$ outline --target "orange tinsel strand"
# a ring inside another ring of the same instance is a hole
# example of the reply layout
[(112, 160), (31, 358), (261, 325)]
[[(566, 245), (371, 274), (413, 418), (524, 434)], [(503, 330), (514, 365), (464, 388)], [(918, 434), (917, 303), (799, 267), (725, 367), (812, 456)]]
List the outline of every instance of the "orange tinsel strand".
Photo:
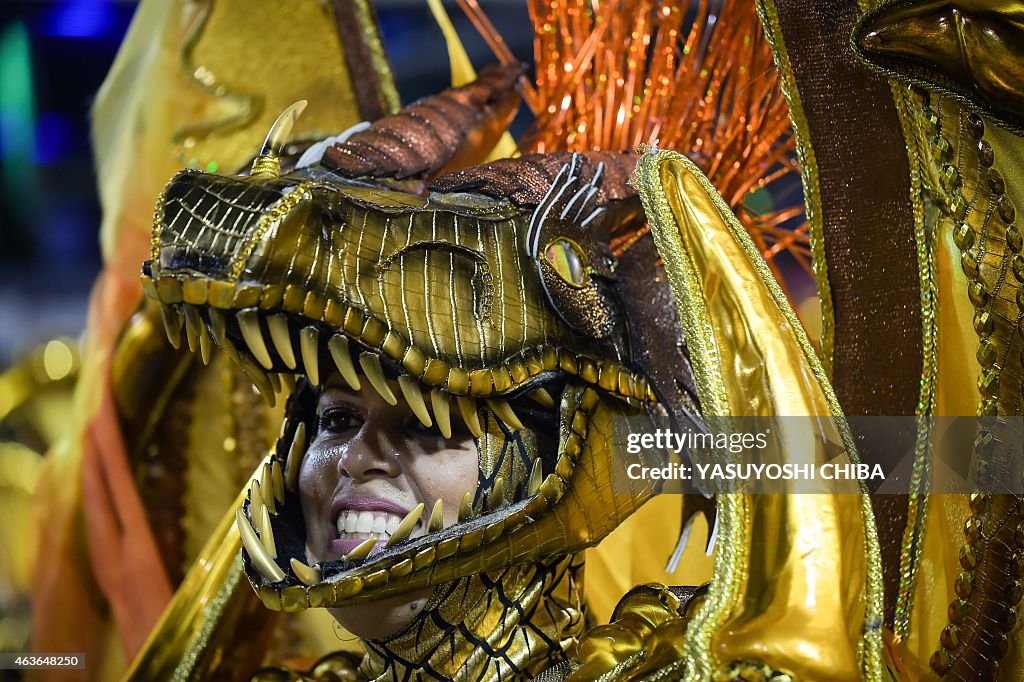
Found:
[[(657, 139), (660, 147), (678, 150), (692, 158), (731, 206), (778, 277), (777, 257), (783, 252), (810, 271), (809, 242), (800, 196), (789, 205), (759, 215), (745, 207), (749, 194), (797, 171), (788, 112), (770, 52), (753, 4), (747, 0), (601, 0), (527, 0), (534, 27), (535, 87), (528, 98), (537, 120), (520, 144), (523, 151), (626, 149)], [(621, 252), (643, 234), (614, 235), (613, 247)], [(476, 0), (459, 0), (477, 12)]]

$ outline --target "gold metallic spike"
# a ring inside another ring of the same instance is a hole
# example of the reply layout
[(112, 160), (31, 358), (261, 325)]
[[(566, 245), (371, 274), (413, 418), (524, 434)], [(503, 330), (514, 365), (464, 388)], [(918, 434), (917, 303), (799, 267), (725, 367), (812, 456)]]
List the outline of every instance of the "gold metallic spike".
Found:
[(444, 525), (443, 506), (443, 500), (439, 498), (433, 506), (428, 525), (428, 532), (435, 532), (443, 529)]
[(304, 422), (300, 422), (297, 427), (290, 446), (286, 462), (285, 481), (288, 489), (294, 491), (298, 491), (298, 481), (301, 465), (301, 461), (305, 453), (306, 445), (306, 430)]
[(405, 517), (397, 528), (387, 540), (385, 547), (390, 547), (407, 539), (413, 531), (421, 516), (424, 509), (424, 503), (420, 502)]
[(304, 371), (308, 379), (313, 386), (319, 386), (319, 331), (314, 327), (310, 326), (303, 329), (299, 332), (300, 344), (300, 351), (303, 363)]
[(239, 357), (238, 362), (243, 372), (251, 381), (271, 408), (276, 404), (276, 396), (269, 379), (266, 374), (248, 355)]
[(289, 394), (293, 392), (296, 386), (295, 374), (284, 372), (286, 373), (280, 373), (279, 376), (282, 386), (287, 392)]
[(538, 388), (528, 393), (527, 396), (545, 408), (551, 409), (555, 407), (556, 405), (555, 401), (548, 391), (543, 388)]
[(173, 348), (180, 349), (181, 343), (181, 328), (183, 321), (181, 314), (175, 307), (167, 304), (161, 304), (161, 312), (165, 331), (169, 341)]
[(311, 567), (300, 561), (293, 556), (290, 560), (291, 567), (297, 578), (304, 584), (308, 586), (314, 586), (320, 583), (321, 579), (321, 572), (319, 568), (315, 566)]
[(239, 362), (239, 354), (233, 343), (227, 338), (226, 329), (226, 319), (224, 313), (217, 309), (211, 307), (207, 309), (210, 323), (210, 330), (213, 336), (214, 341), (226, 352), (231, 359), (237, 363)]
[(452, 432), (450, 418), (450, 405), (447, 394), (439, 389), (432, 389), (430, 394), (431, 400), (431, 404), (436, 422), (440, 431), (445, 438), (451, 438)]
[(272, 388), (276, 394), (282, 392), (282, 386), (279, 373), (268, 373), (267, 376)]
[(476, 400), (472, 398), (464, 396), (457, 396), (457, 402), (459, 411), (463, 419), (473, 436), (478, 438), (483, 435), (483, 430), (478, 417)]
[(504, 501), (505, 483), (504, 478), (499, 476), (495, 481), (487, 501), (488, 510), (493, 511), (501, 507)]
[(262, 487), (258, 481), (253, 481), (250, 487), (249, 493), (250, 507), (250, 515), (256, 525), (256, 531), (261, 530), (262, 511), (265, 507), (262, 491)]
[(543, 479), (542, 465), (541, 461), (538, 457), (534, 461), (528, 482), (527, 492), (527, 496), (531, 497), (535, 495), (539, 492)]
[(269, 555), (273, 558), (277, 559), (277, 550), (270, 519), (270, 515), (268, 506), (264, 506), (261, 511), (260, 534), (260, 540)]
[(365, 558), (374, 548), (378, 541), (376, 538), (369, 538), (356, 547), (342, 558), (347, 561), (356, 561)]
[(204, 326), (197, 307), (184, 303), (182, 307), (185, 324), (186, 337), (188, 346), (190, 352), (194, 352), (199, 348), (200, 336), (204, 331)]
[(371, 384), (388, 404), (393, 406), (397, 404), (397, 399), (387, 382), (379, 359), (375, 354), (369, 353), (362, 353), (359, 357), (359, 363), (363, 370), (364, 374)]
[(201, 359), (204, 365), (208, 365), (211, 357), (213, 341), (204, 324), (200, 330), (199, 340), (200, 354)]
[(210, 326), (210, 330), (214, 339), (218, 345), (223, 344), (226, 340), (226, 320), (223, 312), (215, 308), (207, 308)]
[(241, 509), (236, 509), (236, 523), (242, 543), (256, 568), (266, 579), (273, 583), (282, 581), (285, 577), (284, 573), (268, 553), (249, 522), (245, 517)]
[(507, 401), (500, 399), (487, 399), (487, 403), (490, 408), (498, 417), (502, 421), (514, 431), (522, 430), (524, 427)]
[(342, 334), (336, 334), (328, 341), (328, 347), (334, 361), (341, 375), (346, 382), (353, 390), (358, 391), (361, 387), (359, 378), (354, 366), (349, 349), (348, 339)]
[(284, 481), (280, 462), (276, 457), (271, 459), (270, 466), (270, 479), (271, 487), (274, 497), (277, 502), (283, 503), (285, 498), (285, 492)]
[(287, 315), (283, 314), (272, 315), (267, 320), (271, 338), (275, 348), (287, 368), (292, 369), (296, 369), (296, 361), (294, 353), (294, 349), (291, 341)]
[(280, 156), (284, 146), (287, 142), (296, 120), (305, 109), (308, 103), (306, 100), (299, 100), (284, 110), (275, 121), (268, 134), (258, 157), (254, 160), (250, 172), (250, 176), (276, 177), (280, 175)]
[(271, 369), (273, 365), (272, 360), (265, 343), (259, 322), (259, 312), (255, 309), (247, 309), (237, 312), (236, 317), (239, 324), (242, 336), (256, 360), (266, 369)]
[(432, 427), (432, 421), (421, 392), (417, 382), (409, 376), (403, 375), (398, 378), (399, 387), (406, 401), (415, 415), (424, 427)]
[(270, 464), (266, 462), (262, 465), (259, 479), (260, 489), (263, 499), (265, 505), (271, 513), (277, 514), (275, 495), (274, 497), (273, 485), (270, 479)]
[(458, 517), (458, 521), (462, 522), (472, 517), (473, 513), (472, 505), (473, 501), (473, 493), (469, 492), (466, 492), (463, 497), (460, 506)]

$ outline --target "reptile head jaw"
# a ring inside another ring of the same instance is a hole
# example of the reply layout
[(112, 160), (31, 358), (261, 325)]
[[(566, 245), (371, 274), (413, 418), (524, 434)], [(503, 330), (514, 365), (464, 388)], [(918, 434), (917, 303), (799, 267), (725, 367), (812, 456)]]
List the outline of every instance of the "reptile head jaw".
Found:
[[(272, 401), (279, 376), (303, 375), (288, 401), (281, 435), (237, 515), (250, 580), (269, 608), (289, 610), (358, 603), (434, 585), (465, 575), (572, 553), (599, 541), (652, 494), (613, 495), (609, 481), (614, 446), (610, 423), (615, 416), (653, 411), (657, 401), (642, 371), (632, 361), (627, 316), (613, 290), (615, 264), (600, 226), (607, 220), (637, 219), (637, 206), (623, 208), (620, 195), (601, 187), (606, 164), (566, 153), (523, 162), (522, 168), (557, 168), (533, 199), (496, 197), (491, 184), (461, 175), (443, 191), (421, 196), (339, 176), (317, 166), (281, 176), (228, 177), (185, 170), (170, 181), (159, 199), (155, 217), (152, 258), (143, 268), (145, 292), (161, 303), (172, 344), (184, 326), (190, 347), (208, 355), (211, 337)], [(450, 417), (457, 414), (477, 437), (482, 433), (480, 414), (506, 434), (524, 428), (513, 406), (526, 399), (557, 415), (556, 452), (536, 453), (532, 468), (514, 477), (488, 475), (489, 489), (475, 491), (475, 505), (453, 525), (411, 538), (419, 517), (405, 520), (379, 552), (369, 542), (339, 560), (307, 566), (304, 544), (305, 528), (297, 491), (298, 467), (316, 427), (316, 387), (334, 370), (354, 389), (366, 382), (393, 405), (402, 399), (417, 417), (450, 432)]]

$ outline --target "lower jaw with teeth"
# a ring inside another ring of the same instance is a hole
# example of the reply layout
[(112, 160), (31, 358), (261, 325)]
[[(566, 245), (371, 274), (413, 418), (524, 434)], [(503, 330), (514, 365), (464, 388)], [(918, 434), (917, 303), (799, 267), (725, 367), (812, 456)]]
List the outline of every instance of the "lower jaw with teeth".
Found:
[(382, 548), (401, 526), (403, 518), (394, 514), (384, 512), (362, 511), (343, 511), (338, 517), (336, 524), (337, 536), (329, 543), (329, 550), (340, 557), (348, 554), (368, 540), (373, 540), (377, 543), (371, 551), (377, 551)]

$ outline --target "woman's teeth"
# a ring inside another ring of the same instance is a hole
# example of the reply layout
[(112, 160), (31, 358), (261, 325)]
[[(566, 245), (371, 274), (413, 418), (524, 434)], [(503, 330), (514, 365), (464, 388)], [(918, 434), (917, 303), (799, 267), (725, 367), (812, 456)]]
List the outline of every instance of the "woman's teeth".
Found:
[(339, 539), (367, 539), (371, 537), (382, 540), (386, 540), (398, 529), (403, 517), (383, 511), (367, 511), (345, 510), (340, 513), (336, 523)]

